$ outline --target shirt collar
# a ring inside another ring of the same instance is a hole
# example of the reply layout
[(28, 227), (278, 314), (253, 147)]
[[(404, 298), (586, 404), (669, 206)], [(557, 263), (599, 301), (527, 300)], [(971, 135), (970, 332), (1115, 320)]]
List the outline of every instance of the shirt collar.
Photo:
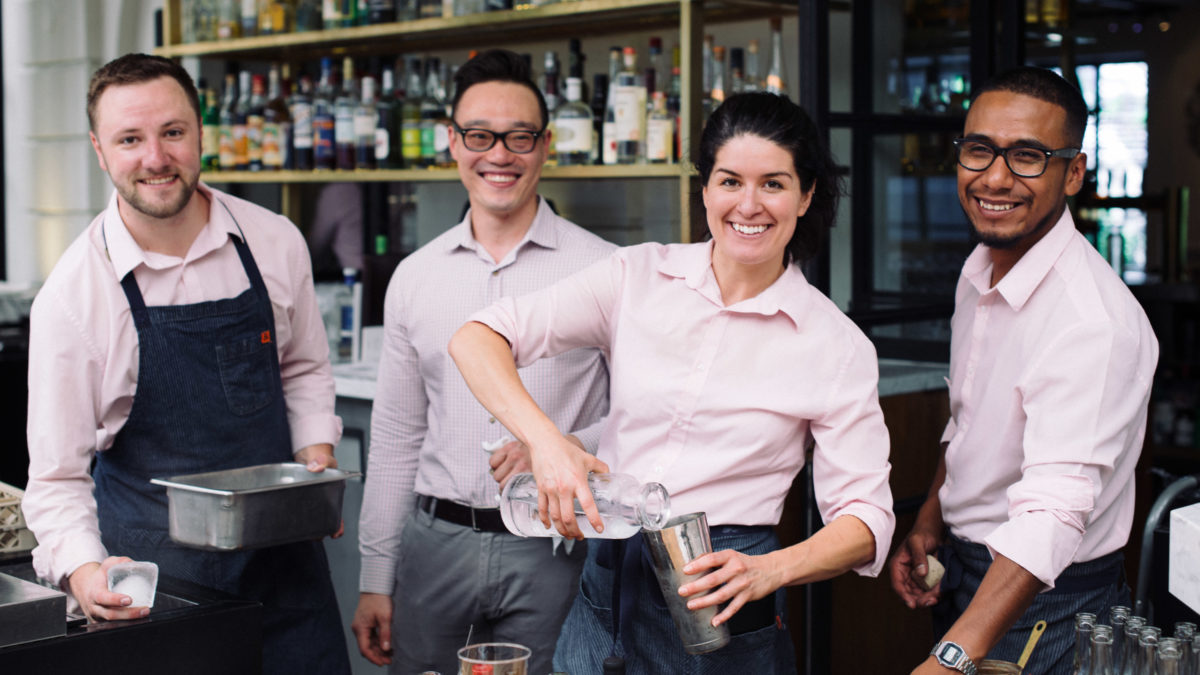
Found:
[[(1062, 216), (1041, 239), (1028, 250), (996, 286), (996, 290), (1013, 309), (1020, 310), (1053, 267), (1073, 237), (1075, 226), (1069, 209), (1064, 209)], [(992, 263), (988, 247), (980, 243), (971, 254), (964, 265), (963, 274), (982, 296), (991, 289)]]
[[(156, 268), (163, 268), (182, 263), (180, 259), (144, 251), (136, 242), (126, 227), (119, 213), (117, 193), (114, 189), (105, 211), (103, 225), (103, 233), (108, 255), (118, 279), (122, 279), (139, 265), (143, 264)], [(209, 219), (189, 251), (186, 260), (196, 259), (224, 245), (231, 235), (240, 235), (237, 225), (226, 208), (217, 206), (218, 197), (216, 191), (199, 182), (196, 192), (208, 198), (209, 204)]]
[[(523, 239), (511, 250), (502, 265), (514, 260), (518, 251), (529, 242), (548, 249), (557, 249), (559, 245), (559, 231), (554, 225), (556, 216), (545, 200), (539, 196), (538, 207), (534, 218)], [(481, 255), (490, 260), (490, 257), (474, 237), (471, 225), (471, 210), (469, 208), (462, 221), (457, 225), (459, 232), (457, 237), (451, 237), (447, 242), (447, 252), (452, 252), (457, 249), (466, 249)]]
[(756, 297), (747, 299), (728, 307), (723, 306), (720, 290), (712, 270), (712, 253), (715, 242), (711, 241), (702, 244), (671, 246), (658, 268), (659, 273), (683, 280), (686, 285), (725, 311), (770, 316), (781, 313), (787, 316), (799, 331), (810, 304), (812, 289), (797, 265), (788, 264), (780, 278)]

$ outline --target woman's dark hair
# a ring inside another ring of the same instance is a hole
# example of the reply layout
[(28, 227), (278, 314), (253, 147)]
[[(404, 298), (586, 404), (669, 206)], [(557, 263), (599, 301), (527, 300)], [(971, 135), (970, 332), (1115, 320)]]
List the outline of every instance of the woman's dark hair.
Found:
[(459, 103), (464, 93), (472, 86), (488, 82), (509, 82), (524, 86), (534, 94), (538, 103), (543, 129), (549, 124), (549, 114), (544, 95), (533, 81), (530, 65), (524, 57), (509, 50), (493, 49), (482, 52), (468, 61), (457, 70), (454, 77), (455, 92), (452, 104), (452, 119), (457, 112)]
[(815, 124), (804, 110), (784, 96), (760, 92), (734, 94), (713, 112), (702, 131), (696, 165), (703, 182), (706, 186), (713, 170), (717, 152), (731, 139), (744, 135), (758, 136), (790, 152), (803, 192), (814, 191), (807, 213), (797, 219), (797, 227), (786, 248), (785, 263), (802, 263), (817, 253), (825, 233), (834, 223), (839, 199), (843, 191), (843, 182), (833, 158)]

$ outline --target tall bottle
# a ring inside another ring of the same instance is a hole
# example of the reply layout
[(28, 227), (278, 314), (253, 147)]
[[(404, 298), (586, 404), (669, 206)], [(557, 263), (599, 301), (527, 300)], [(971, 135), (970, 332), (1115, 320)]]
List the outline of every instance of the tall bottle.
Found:
[(770, 21), (771, 31), (771, 58), (766, 81), (766, 91), (779, 95), (786, 94), (786, 80), (783, 62), (782, 31), (782, 19), (774, 16)]
[(594, 128), (592, 110), (580, 100), (582, 93), (582, 80), (576, 77), (568, 77), (566, 81), (566, 102), (559, 106), (556, 114), (554, 142), (558, 164), (563, 165), (576, 165), (591, 164), (592, 154)]
[(1132, 613), (1131, 609), (1126, 606), (1113, 606), (1110, 610), (1109, 624), (1113, 629), (1113, 639), (1112, 656), (1115, 674), (1120, 675), (1123, 663), (1125, 634), (1125, 626)]
[(297, 32), (303, 32), (321, 30), (323, 26), (323, 0), (296, 0), (295, 5), (295, 27)]
[(370, 24), (377, 24), (393, 22), (397, 20), (397, 0), (367, 0), (367, 22)]
[(644, 82), (648, 95), (652, 97), (653, 93), (664, 89), (664, 77), (667, 72), (663, 69), (662, 58), (662, 43), (660, 37), (655, 36), (649, 39), (649, 45), (648, 64), (644, 71)]
[(744, 72), (744, 50), (738, 46), (729, 50), (729, 72), (730, 76), (729, 87), (731, 93), (739, 93), (747, 91)]
[(235, 125), (236, 111), (236, 74), (228, 73), (225, 78), (222, 106), (219, 115), (219, 159), (218, 163), (221, 170), (229, 171), (236, 169), (236, 153), (234, 145), (233, 130)]
[(1074, 653), (1071, 671), (1071, 675), (1088, 675), (1090, 667), (1090, 653), (1091, 637), (1096, 625), (1097, 618), (1095, 614), (1084, 612), (1075, 614), (1075, 642)]
[(241, 37), (241, 7), (240, 0), (217, 0), (217, 39), (222, 40), (232, 39)]
[(343, 270), (343, 285), (338, 289), (337, 302), (339, 310), (339, 336), (336, 352), (336, 362), (348, 362), (354, 359), (355, 338), (358, 325), (355, 299), (357, 282), (357, 270), (346, 266)]
[(673, 148), (674, 142), (674, 118), (666, 108), (666, 97), (664, 92), (658, 91), (653, 94), (653, 102), (651, 112), (647, 123), (646, 146), (645, 156), (648, 163), (670, 163), (674, 158)]
[(291, 151), (293, 168), (303, 171), (312, 170), (314, 166), (314, 110), (312, 94), (312, 81), (308, 75), (302, 75), (299, 80), (296, 90), (289, 102), (289, 107), (293, 124), (292, 145)]
[(335, 140), (335, 125), (334, 102), (335, 92), (332, 60), (324, 57), (321, 61), (321, 74), (314, 99), (313, 110), (313, 150), (314, 168), (318, 170), (332, 170), (336, 165)]
[(1138, 637), (1138, 653), (1135, 663), (1135, 675), (1155, 675), (1156, 654), (1161, 635), (1161, 629), (1153, 626), (1145, 626), (1140, 631)]
[(714, 46), (712, 52), (712, 70), (713, 74), (712, 85), (709, 98), (710, 108), (705, 111), (705, 119), (724, 102), (726, 95), (725, 62), (725, 48), (721, 46)]
[(397, 125), (399, 112), (396, 103), (394, 72), (392, 65), (386, 65), (381, 72), (381, 93), (376, 103), (375, 152), (376, 166), (381, 169), (400, 169), (400, 134)]
[(1145, 625), (1146, 621), (1144, 617), (1136, 616), (1131, 616), (1126, 620), (1123, 653), (1121, 660), (1120, 675), (1136, 675), (1139, 652), (1139, 638), (1141, 630)]
[(250, 37), (258, 34), (258, 4), (257, 0), (240, 0), (240, 15), (241, 33), (243, 37)]
[(1088, 675), (1117, 675), (1114, 670), (1112, 650), (1113, 642), (1113, 627), (1108, 625), (1096, 625), (1090, 638), (1089, 653), (1090, 670), (1086, 671)]
[(1182, 668), (1184, 664), (1182, 646), (1178, 638), (1161, 638), (1157, 646), (1155, 664), (1155, 675), (1187, 675)]
[(616, 97), (615, 92), (619, 75), (622, 67), (622, 47), (614, 46), (609, 48), (608, 89), (605, 102), (605, 111), (602, 120), (602, 138), (601, 155), (602, 163), (606, 165), (617, 165)]
[(267, 101), (265, 77), (256, 73), (252, 78), (251, 97), (248, 105), (246, 127), (248, 168), (253, 171), (261, 171), (264, 167), (263, 147), (264, 137), (265, 110)]
[(249, 146), (248, 127), (250, 107), (252, 77), (250, 72), (244, 70), (239, 73), (238, 81), (239, 85), (238, 89), (239, 94), (234, 116), (233, 135), (235, 158), (235, 170), (249, 170)]
[[(642, 528), (653, 530), (661, 529), (670, 517), (670, 498), (662, 484), (651, 482), (640, 484), (633, 476), (617, 473), (593, 473), (588, 475), (588, 484), (604, 525), (604, 532), (597, 533), (585, 516), (579, 502), (575, 502), (576, 521), (586, 538), (623, 539), (636, 535)], [(546, 528), (539, 519), (537, 486), (532, 473), (520, 473), (511, 478), (500, 495), (500, 509), (503, 522), (510, 532), (525, 537), (549, 537), (557, 531), (552, 528)]]
[(581, 52), (581, 41), (577, 38), (570, 38), (568, 42), (568, 64), (567, 77), (572, 77), (579, 78), (581, 83), (581, 100), (585, 101), (589, 99), (589, 93), (586, 80), (584, 74), (584, 63), (586, 59), (585, 55)]
[(353, 125), (355, 137), (355, 164), (357, 168), (371, 170), (377, 168), (376, 149), (376, 129), (378, 118), (375, 97), (375, 81), (372, 76), (367, 75), (362, 78), (361, 85), (361, 98), (356, 107), (353, 118)]
[(701, 107), (703, 111), (712, 108), (710, 99), (713, 82), (713, 54), (712, 54), (714, 39), (712, 35), (705, 35), (702, 42), (701, 55)]
[(624, 68), (619, 74), (614, 92), (615, 103), (614, 107), (617, 160), (617, 164), (633, 164), (643, 157), (646, 119), (646, 90), (637, 74), (636, 67), (636, 50), (632, 47), (625, 47), (623, 52)]
[(343, 63), (342, 87), (335, 103), (335, 128), (336, 168), (340, 170), (354, 170), (356, 141), (355, 124), (355, 113), (358, 103), (355, 87), (355, 78), (354, 63), (352, 57), (345, 57)]
[(405, 89), (405, 97), (401, 106), (401, 113), (402, 157), (405, 168), (414, 168), (420, 165), (421, 159), (421, 105), (424, 94), (424, 89), (421, 79), (421, 63), (419, 59), (415, 58), (408, 61), (406, 69), (407, 81)]
[[(608, 76), (601, 73), (593, 75), (593, 92), (590, 104), (593, 120), (593, 163), (598, 164), (606, 163), (604, 159), (606, 139), (605, 132), (606, 113), (609, 89)], [(614, 145), (613, 159), (615, 163), (615, 147)]]
[[(562, 103), (559, 88), (559, 63), (557, 55), (553, 50), (545, 51), (543, 79), (543, 93), (547, 108), (547, 129), (552, 139), (557, 139), (556, 119), (558, 110)], [(547, 161), (552, 164), (557, 163), (557, 141), (549, 146)]]
[(267, 170), (279, 170), (292, 163), (289, 159), (290, 152), (288, 139), (293, 133), (290, 114), (288, 108), (278, 65), (272, 65), (269, 71), (267, 101), (264, 112), (262, 135), (262, 167)]
[(220, 153), (220, 115), (215, 91), (207, 88), (203, 92), (204, 106), (202, 116), (202, 137), (201, 166), (203, 170), (210, 171), (220, 169), (219, 159)]

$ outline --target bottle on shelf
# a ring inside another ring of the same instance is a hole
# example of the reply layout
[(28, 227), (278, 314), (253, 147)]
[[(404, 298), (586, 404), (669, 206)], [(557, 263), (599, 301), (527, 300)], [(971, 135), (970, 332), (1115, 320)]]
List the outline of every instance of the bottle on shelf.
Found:
[(241, 38), (241, 9), (240, 0), (218, 0), (217, 17), (217, 40), (223, 40)]
[(605, 153), (604, 149), (606, 142), (605, 133), (605, 127), (609, 85), (608, 76), (602, 73), (593, 74), (593, 91), (590, 104), (593, 120), (593, 146), (592, 151), (593, 163), (598, 164), (607, 163), (602, 160)]
[(341, 90), (334, 104), (336, 169), (354, 171), (356, 142), (355, 123), (355, 112), (358, 105), (358, 99), (355, 89), (355, 72), (353, 58), (345, 57), (343, 61), (343, 69)]
[(771, 58), (766, 81), (766, 91), (779, 95), (786, 94), (786, 81), (783, 62), (782, 31), (782, 19), (774, 16), (770, 21), (771, 33)]
[(239, 95), (235, 109), (233, 129), (233, 137), (235, 158), (233, 167), (237, 170), (249, 170), (249, 152), (248, 119), (250, 110), (251, 84), (251, 72), (243, 70), (238, 74), (238, 91)]
[(202, 137), (201, 164), (202, 170), (210, 171), (219, 169), (220, 163), (220, 114), (215, 91), (210, 88), (204, 88), (203, 93), (204, 106), (202, 116)]
[[(543, 79), (543, 93), (547, 108), (547, 118), (546, 129), (549, 133), (551, 139), (557, 138), (556, 119), (558, 110), (561, 104), (559, 88), (559, 64), (557, 55), (553, 50), (545, 51)], [(557, 142), (550, 144), (547, 162), (551, 164), (557, 163)]]
[(291, 153), (293, 169), (303, 171), (313, 170), (314, 166), (314, 110), (312, 92), (312, 81), (308, 75), (302, 75), (299, 80), (295, 91), (289, 101), (289, 107), (293, 128)]
[(661, 78), (666, 74), (662, 64), (662, 42), (660, 37), (654, 36), (649, 39), (648, 63), (643, 76), (646, 89), (650, 97), (655, 92), (663, 89), (664, 82)]
[(624, 68), (618, 75), (617, 84), (614, 88), (615, 136), (616, 140), (617, 164), (634, 164), (644, 157), (644, 147), (646, 116), (646, 90), (644, 84), (638, 76), (636, 66), (636, 50), (632, 47), (625, 47), (623, 52)]
[[(578, 526), (586, 538), (624, 539), (635, 535), (642, 529), (657, 530), (664, 526), (670, 515), (670, 496), (661, 484), (653, 482), (641, 484), (632, 475), (617, 473), (590, 473), (588, 477), (588, 484), (604, 525), (604, 531), (598, 534), (587, 519), (577, 501), (574, 508)], [(555, 529), (546, 527), (540, 522), (537, 487), (532, 473), (521, 473), (512, 477), (506, 485), (499, 498), (502, 519), (507, 529), (514, 534), (526, 537), (548, 537), (556, 533)]]
[(335, 93), (332, 59), (324, 57), (321, 61), (321, 73), (313, 103), (313, 164), (315, 170), (331, 170), (336, 167), (334, 99)]
[(322, 0), (296, 0), (295, 5), (295, 30), (298, 32), (305, 32), (322, 30), (323, 24), (323, 4)]
[(739, 47), (734, 47), (729, 50), (729, 70), (730, 76), (729, 85), (731, 93), (739, 93), (747, 91), (744, 70), (744, 50)]
[(418, 18), (424, 19), (427, 18), (438, 18), (443, 16), (444, 12), (442, 0), (417, 0), (418, 14)]
[(356, 0), (323, 0), (322, 7), (322, 18), (323, 28), (327, 30), (342, 28), (353, 24), (353, 14), (351, 13), (356, 6)]
[(723, 103), (726, 97), (725, 60), (725, 48), (721, 46), (714, 46), (712, 52), (712, 71), (713, 75), (712, 86), (709, 97), (710, 108), (704, 111), (705, 120), (717, 108)]
[(396, 103), (394, 68), (390, 65), (385, 65), (381, 72), (381, 93), (376, 102), (375, 149), (376, 166), (381, 169), (400, 169), (400, 135), (398, 127), (399, 113)]
[(355, 109), (353, 119), (353, 125), (355, 137), (355, 164), (357, 168), (371, 170), (377, 168), (376, 151), (376, 129), (378, 118), (375, 96), (375, 80), (371, 75), (365, 75), (361, 81), (361, 98)]
[(284, 34), (295, 31), (294, 2), (291, 0), (259, 0), (258, 29), (258, 35)]
[(250, 37), (258, 34), (258, 0), (240, 0), (240, 6), (239, 19), (241, 27), (241, 37)]
[(267, 170), (279, 170), (293, 165), (290, 157), (290, 138), (293, 134), (291, 118), (286, 101), (286, 97), (278, 65), (271, 65), (268, 75), (268, 88), (267, 101), (264, 112), (262, 135), (262, 158), (263, 168)]
[(251, 95), (248, 105), (246, 120), (246, 141), (248, 164), (249, 171), (261, 171), (264, 167), (263, 151), (265, 112), (267, 99), (265, 78), (259, 74), (253, 74), (252, 78)]
[(586, 80), (584, 74), (584, 63), (586, 59), (585, 55), (581, 52), (581, 41), (577, 38), (570, 38), (568, 41), (568, 65), (567, 76), (580, 79), (581, 85), (581, 100), (585, 101), (589, 99), (589, 93)]
[(591, 164), (593, 160), (593, 141), (594, 127), (592, 110), (580, 100), (582, 93), (582, 80), (577, 77), (568, 77), (566, 81), (566, 100), (558, 109), (556, 114), (554, 142), (558, 164), (566, 166)]
[(421, 157), (421, 105), (424, 94), (424, 89), (421, 79), (421, 61), (415, 57), (408, 61), (406, 68), (407, 82), (405, 89), (405, 94), (401, 107), (402, 160), (405, 168), (414, 168), (420, 165)]
[(361, 292), (357, 280), (358, 271), (354, 268), (346, 267), (343, 271), (343, 284), (339, 288), (337, 298), (337, 305), (339, 309), (339, 328), (336, 355), (336, 362), (350, 362), (356, 359), (357, 334), (358, 326), (360, 322), (357, 309)]
[(673, 147), (674, 143), (674, 117), (666, 108), (666, 97), (664, 92), (658, 91), (653, 94), (652, 109), (647, 123), (646, 146), (646, 162), (651, 163), (669, 163), (673, 161), (674, 157)]
[(368, 24), (379, 24), (393, 22), (397, 20), (397, 0), (367, 0), (367, 9), (366, 18)]
[(712, 53), (714, 41), (713, 36), (706, 34), (702, 42), (701, 53), (701, 110), (709, 110), (711, 106), (710, 96), (713, 84), (713, 57)]
[(428, 168), (437, 166), (439, 162), (439, 153), (438, 140), (439, 122), (444, 116), (445, 105), (441, 97), (440, 68), (440, 59), (431, 57), (426, 60), (426, 75), (424, 91), (420, 103), (420, 142), (421, 146), (419, 166)]
[(236, 73), (227, 73), (225, 77), (222, 106), (220, 110), (219, 117), (218, 167), (222, 170), (228, 171), (236, 169), (236, 153), (234, 145), (233, 130), (235, 125), (236, 111)]
[(745, 82), (744, 91), (757, 91), (761, 89), (763, 85), (759, 71), (759, 45), (757, 39), (750, 39), (746, 52), (745, 73)]
[(681, 126), (681, 68), (677, 65), (673, 65), (671, 75), (671, 79), (666, 101), (667, 110), (671, 114), (673, 121), (673, 156), (676, 162), (681, 159), (680, 124)]
[(616, 165), (617, 160), (616, 103), (615, 89), (622, 66), (622, 48), (618, 46), (612, 46), (609, 50), (608, 87), (605, 103), (605, 111), (602, 120), (602, 133), (601, 160), (604, 165)]

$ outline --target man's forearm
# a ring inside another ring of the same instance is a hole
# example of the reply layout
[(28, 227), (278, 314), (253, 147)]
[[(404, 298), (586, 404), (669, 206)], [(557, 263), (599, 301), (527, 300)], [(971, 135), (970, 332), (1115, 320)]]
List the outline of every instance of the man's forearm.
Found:
[(959, 643), (977, 665), (1028, 608), (1038, 593), (1044, 589), (1044, 584), (1033, 575), (1014, 562), (998, 553), (984, 577), (977, 592), (964, 612), (942, 639)]

